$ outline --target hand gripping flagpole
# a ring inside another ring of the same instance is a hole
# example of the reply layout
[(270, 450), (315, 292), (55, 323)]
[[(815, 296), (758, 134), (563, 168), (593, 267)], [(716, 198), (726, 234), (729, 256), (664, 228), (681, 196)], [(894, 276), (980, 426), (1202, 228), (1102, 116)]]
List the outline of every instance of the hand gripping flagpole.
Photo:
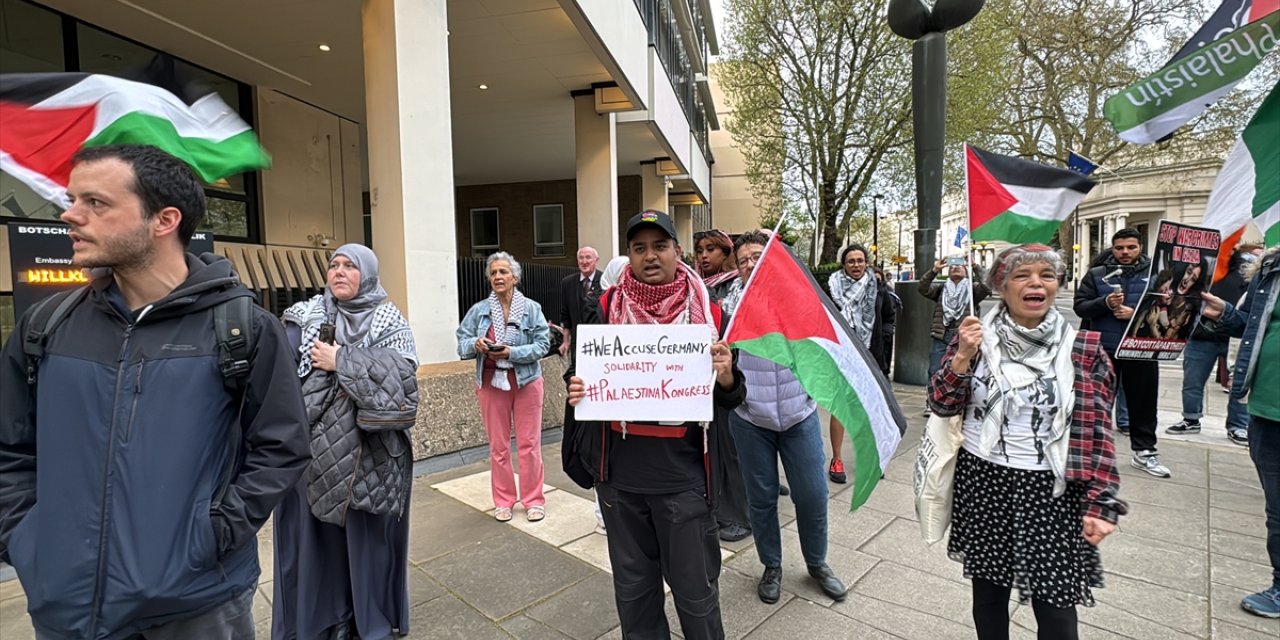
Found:
[(973, 228), (971, 216), (971, 203), (968, 163), (969, 146), (966, 142), (963, 147), (964, 159), (964, 195), (966, 228), (969, 230), (961, 244), (967, 247), (965, 252), (970, 261), (968, 268), (968, 279), (970, 283), (969, 308), (970, 315), (977, 316), (976, 310), (974, 285), (975, 263), (972, 248)]

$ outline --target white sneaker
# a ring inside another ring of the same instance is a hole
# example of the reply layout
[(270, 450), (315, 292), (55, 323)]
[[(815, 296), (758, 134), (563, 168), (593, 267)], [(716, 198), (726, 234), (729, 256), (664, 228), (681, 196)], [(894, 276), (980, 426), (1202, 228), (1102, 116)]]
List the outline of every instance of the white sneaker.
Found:
[(1160, 462), (1159, 455), (1155, 451), (1147, 450), (1135, 452), (1131, 460), (1131, 465), (1135, 468), (1140, 469), (1155, 477), (1166, 478), (1171, 477), (1171, 473), (1169, 469)]

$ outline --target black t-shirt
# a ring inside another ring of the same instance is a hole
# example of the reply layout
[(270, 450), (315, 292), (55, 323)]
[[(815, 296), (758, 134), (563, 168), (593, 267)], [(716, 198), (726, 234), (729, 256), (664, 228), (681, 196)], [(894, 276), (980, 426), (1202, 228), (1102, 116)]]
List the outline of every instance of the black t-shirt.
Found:
[(608, 482), (619, 489), (630, 492), (645, 494), (666, 494), (698, 489), (705, 490), (706, 476), (703, 448), (703, 429), (698, 422), (685, 423), (686, 432), (683, 438), (662, 438), (629, 434), (624, 439), (623, 434), (609, 429), (606, 443), (609, 468)]

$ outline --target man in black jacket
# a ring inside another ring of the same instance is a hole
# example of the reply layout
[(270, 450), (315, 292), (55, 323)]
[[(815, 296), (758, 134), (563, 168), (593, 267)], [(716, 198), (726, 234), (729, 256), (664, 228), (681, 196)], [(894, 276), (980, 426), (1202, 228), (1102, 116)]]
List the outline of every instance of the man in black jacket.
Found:
[[(718, 463), (702, 426), (695, 422), (660, 424), (613, 422), (584, 424), (580, 446), (585, 465), (595, 481), (608, 531), (608, 549), (613, 570), (616, 604), (624, 637), (665, 638), (670, 636), (664, 605), (663, 580), (670, 586), (683, 637), (690, 640), (713, 640), (725, 637), (719, 602), (720, 547), (713, 506), (715, 487), (707, 485), (717, 476), (710, 466)], [(631, 268), (604, 297), (598, 311), (587, 313), (585, 324), (710, 324), (723, 332), (726, 319), (695, 272), (680, 262), (681, 253), (672, 219), (664, 213), (648, 210), (631, 218), (626, 232)], [(710, 350), (716, 378), (712, 397), (717, 411), (729, 411), (743, 402), (746, 391), (743, 377), (728, 346), (716, 341)], [(575, 405), (583, 396), (583, 380), (572, 377), (569, 397)]]
[(1100, 332), (1103, 347), (1113, 359), (1119, 386), (1123, 391), (1128, 410), (1131, 444), (1134, 453), (1130, 465), (1156, 477), (1168, 478), (1172, 473), (1161, 462), (1156, 448), (1157, 436), (1158, 363), (1154, 361), (1114, 359), (1119, 343), (1147, 286), (1151, 261), (1143, 252), (1142, 236), (1136, 229), (1126, 228), (1113, 234), (1111, 254), (1102, 264), (1092, 268), (1084, 275), (1074, 296), (1074, 310), (1079, 317), (1089, 322), (1091, 329)]
[(197, 258), (184, 250), (206, 211), (202, 185), (183, 162), (153, 147), (117, 146), (85, 149), (76, 156), (67, 192), (73, 204), (61, 216), (69, 224), (75, 267), (94, 269), (88, 290), (45, 344), (32, 385), (23, 343), (32, 314), (25, 314), (0, 357), (0, 557), (12, 563), (22, 583), (37, 638), (123, 638), (143, 633), (148, 639), (225, 639), (253, 637), (252, 602), (259, 576), (256, 534), (284, 493), (293, 486), (309, 460), (305, 411), (282, 325), (266, 311), (254, 306), (252, 350), (241, 385), (231, 385), (221, 372), (214, 309), (233, 298), (253, 295), (239, 283), (228, 262), (210, 254)]
[(598, 252), (590, 246), (584, 246), (578, 250), (576, 258), (579, 271), (561, 280), (561, 297), (559, 317), (560, 326), (567, 331), (560, 350), (561, 357), (572, 354), (571, 341), (574, 329), (582, 322), (584, 308), (590, 304), (594, 304), (602, 291), (601, 282), (601, 273), (597, 268), (599, 260)]
[[(1182, 421), (1166, 429), (1167, 434), (1192, 434), (1200, 432), (1200, 419), (1203, 415), (1205, 386), (1214, 365), (1227, 357), (1230, 339), (1228, 335), (1197, 326), (1194, 330), (1183, 350)], [(1213, 295), (1236, 305), (1247, 289), (1247, 283), (1240, 271), (1241, 267), (1250, 259), (1255, 259), (1262, 250), (1261, 245), (1248, 244), (1237, 247), (1229, 259), (1227, 275), (1213, 285), (1210, 291)], [(1234, 443), (1247, 446), (1249, 414), (1243, 401), (1229, 398), (1226, 424), (1228, 437)], [(1225, 373), (1220, 366), (1220, 372)]]

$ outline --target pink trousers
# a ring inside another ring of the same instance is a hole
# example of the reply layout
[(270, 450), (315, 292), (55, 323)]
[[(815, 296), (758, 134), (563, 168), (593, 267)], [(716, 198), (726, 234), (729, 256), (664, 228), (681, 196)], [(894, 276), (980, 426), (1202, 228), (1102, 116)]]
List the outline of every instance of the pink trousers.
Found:
[(491, 467), (491, 490), (495, 507), (512, 508), (517, 501), (517, 488), (510, 452), (510, 442), (513, 424), (516, 438), (519, 470), (519, 500), (526, 509), (546, 504), (543, 492), (544, 470), (541, 448), (541, 435), (544, 383), (541, 377), (521, 388), (517, 387), (514, 373), (509, 373), (510, 391), (499, 390), (491, 386), (486, 375), (482, 385), (476, 389), (481, 415), (488, 435)]

